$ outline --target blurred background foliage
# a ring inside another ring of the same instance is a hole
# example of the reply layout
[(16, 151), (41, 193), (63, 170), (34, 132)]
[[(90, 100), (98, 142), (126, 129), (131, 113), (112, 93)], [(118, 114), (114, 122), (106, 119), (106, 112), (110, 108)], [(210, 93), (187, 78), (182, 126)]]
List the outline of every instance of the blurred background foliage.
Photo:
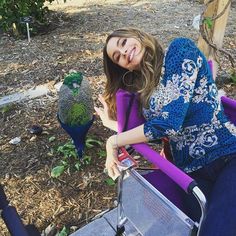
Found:
[(47, 27), (49, 23), (48, 16), (49, 11), (47, 6), (45, 6), (46, 1), (47, 2), (51, 3), (55, 0), (0, 0), (0, 29), (4, 32), (8, 33), (16, 37), (22, 35), (26, 33), (26, 29), (25, 25), (20, 22), (21, 17), (26, 17), (30, 16), (33, 18), (33, 22), (30, 25), (30, 29), (32, 34), (36, 34), (43, 29)]

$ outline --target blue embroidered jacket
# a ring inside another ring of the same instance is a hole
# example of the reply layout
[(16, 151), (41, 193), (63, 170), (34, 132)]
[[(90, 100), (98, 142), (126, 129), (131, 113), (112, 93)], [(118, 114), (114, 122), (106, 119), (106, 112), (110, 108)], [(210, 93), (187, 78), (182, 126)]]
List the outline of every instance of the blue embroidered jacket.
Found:
[(144, 127), (145, 136), (150, 140), (159, 139), (165, 137), (169, 137), (171, 149), (175, 164), (180, 168), (186, 172), (192, 172), (202, 167), (216, 159), (236, 152), (236, 128), (224, 115), (223, 110), (213, 78), (206, 58), (190, 39), (182, 38), (176, 38), (170, 45), (166, 52), (163, 67), (163, 72), (159, 84), (151, 96), (148, 109), (143, 109), (143, 113), (146, 120)]

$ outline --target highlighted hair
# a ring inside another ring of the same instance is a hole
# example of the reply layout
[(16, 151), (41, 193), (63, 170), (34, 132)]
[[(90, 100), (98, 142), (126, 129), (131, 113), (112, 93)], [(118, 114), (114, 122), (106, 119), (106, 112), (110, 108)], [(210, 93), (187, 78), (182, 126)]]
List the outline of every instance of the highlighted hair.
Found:
[[(157, 86), (159, 82), (163, 63), (164, 53), (163, 49), (157, 40), (157, 39), (152, 36), (151, 35), (137, 29), (131, 28), (124, 28), (116, 30), (107, 37), (105, 45), (103, 49), (103, 59), (104, 71), (107, 78), (104, 95), (103, 95), (105, 100), (108, 105), (109, 110), (109, 114), (111, 118), (116, 120), (116, 100), (115, 95), (118, 89), (121, 88), (125, 89), (131, 92), (138, 92), (140, 95), (140, 108), (143, 107), (147, 108), (150, 97), (154, 90)], [(145, 51), (140, 66), (140, 71), (135, 71), (131, 73), (127, 73), (128, 71), (127, 69), (123, 68), (116, 64), (108, 57), (107, 52), (107, 42), (113, 37), (130, 38), (134, 38), (140, 41), (141, 44)], [(124, 79), (129, 82), (124, 84)], [(125, 78), (122, 77), (125, 75)]]

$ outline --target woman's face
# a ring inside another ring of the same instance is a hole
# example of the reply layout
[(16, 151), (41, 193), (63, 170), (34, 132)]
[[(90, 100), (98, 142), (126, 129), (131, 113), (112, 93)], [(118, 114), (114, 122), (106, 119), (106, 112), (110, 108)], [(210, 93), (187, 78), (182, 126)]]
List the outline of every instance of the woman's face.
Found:
[(131, 71), (140, 69), (140, 64), (143, 57), (144, 52), (144, 48), (142, 48), (141, 44), (138, 40), (134, 38), (117, 37), (114, 37), (110, 38), (107, 44), (107, 53), (109, 58), (116, 64), (126, 69)]

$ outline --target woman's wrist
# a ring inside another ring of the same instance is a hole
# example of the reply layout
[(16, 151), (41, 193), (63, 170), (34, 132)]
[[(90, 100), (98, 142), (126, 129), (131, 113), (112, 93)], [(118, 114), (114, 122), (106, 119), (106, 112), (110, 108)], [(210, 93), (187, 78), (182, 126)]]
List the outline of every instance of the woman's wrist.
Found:
[(114, 149), (115, 149), (119, 148), (118, 141), (118, 134), (114, 135), (113, 135), (108, 138), (108, 142), (111, 144)]
[(112, 130), (117, 132), (118, 128), (117, 125), (118, 127), (117, 122), (117, 121), (110, 119), (109, 122), (109, 128)]

